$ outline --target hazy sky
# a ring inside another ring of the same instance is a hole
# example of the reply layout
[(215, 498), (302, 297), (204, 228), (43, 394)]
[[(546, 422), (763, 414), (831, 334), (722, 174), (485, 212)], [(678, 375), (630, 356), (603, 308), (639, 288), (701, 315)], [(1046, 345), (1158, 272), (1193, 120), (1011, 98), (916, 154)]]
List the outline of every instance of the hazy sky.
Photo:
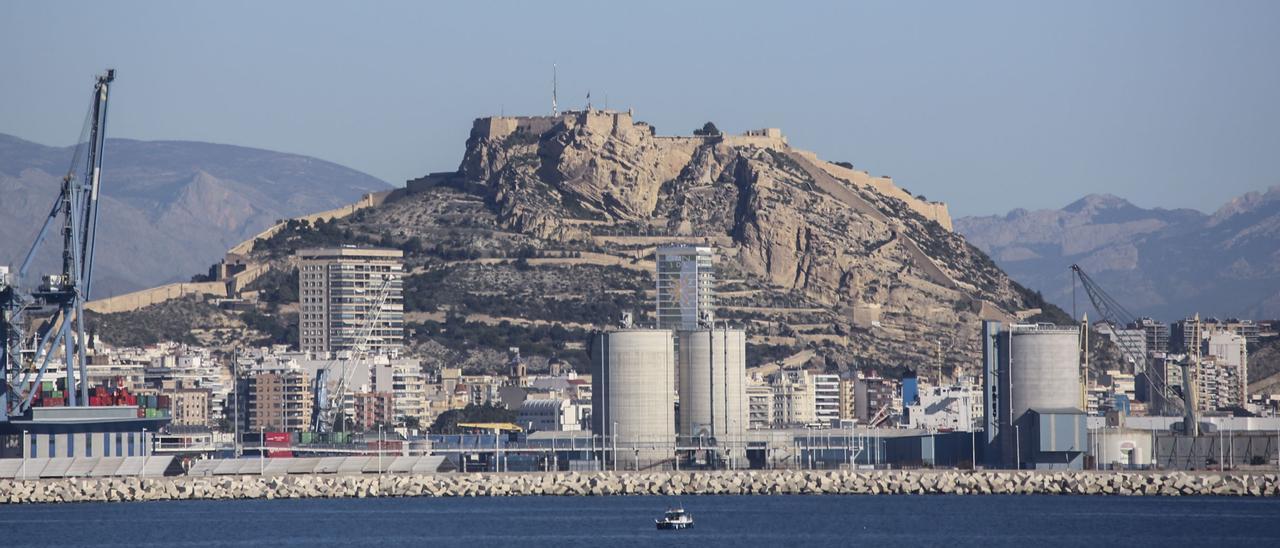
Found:
[(551, 65), (558, 62), (561, 107), (581, 107), (589, 89), (595, 105), (634, 110), (663, 134), (686, 134), (709, 119), (728, 132), (772, 125), (783, 128), (793, 145), (885, 175), (913, 192), (948, 201), (956, 215), (995, 213), (1016, 207), (1060, 207), (1088, 192), (1112, 192), (1143, 206), (1215, 208), (1231, 196), (1280, 182), (1280, 2), (924, 2), (816, 3), (794, 2), (470, 2), (443, 6), (419, 2), (21, 2), (0, 2), (0, 131), (49, 145), (70, 145), (79, 134), (93, 75), (109, 65), (118, 69), (108, 134), (117, 138), (205, 140), (307, 154), (356, 168), (397, 184), (424, 173), (456, 168), (473, 118), (493, 114), (542, 114), (550, 111)]

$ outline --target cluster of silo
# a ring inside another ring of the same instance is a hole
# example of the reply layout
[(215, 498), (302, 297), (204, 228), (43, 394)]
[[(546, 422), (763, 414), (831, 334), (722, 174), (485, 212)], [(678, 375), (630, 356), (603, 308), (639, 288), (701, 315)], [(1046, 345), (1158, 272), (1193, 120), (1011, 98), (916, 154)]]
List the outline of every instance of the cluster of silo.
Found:
[(737, 449), (734, 453), (741, 453), (747, 423), (745, 386), (746, 336), (742, 329), (708, 328), (697, 330), (678, 332), (679, 361), (679, 438), (681, 446), (714, 446)]
[(596, 334), (592, 347), (592, 431), (603, 437), (610, 446), (619, 449), (614, 456), (617, 463), (635, 460), (644, 466), (671, 459), (674, 453), (675, 427), (674, 404), (675, 389), (674, 382), (675, 359), (673, 331), (667, 330), (642, 329), (621, 329)]

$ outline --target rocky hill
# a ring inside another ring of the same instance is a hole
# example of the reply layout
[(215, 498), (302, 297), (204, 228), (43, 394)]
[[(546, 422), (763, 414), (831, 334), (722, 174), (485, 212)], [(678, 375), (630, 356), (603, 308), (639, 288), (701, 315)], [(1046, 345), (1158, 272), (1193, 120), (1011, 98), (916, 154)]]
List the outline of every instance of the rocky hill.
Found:
[[(388, 190), (389, 184), (368, 175), (315, 158), (242, 147), (194, 142), (111, 139), (105, 144), (101, 213), (95, 297), (103, 297), (173, 281), (182, 281), (205, 269), (235, 243), (244, 240), (278, 220), (350, 203), (366, 192)], [(73, 154), (73, 147), (48, 147), (0, 133), (0, 251), (0, 264), (20, 263), (51, 206)], [(31, 273), (55, 270), (59, 245), (52, 237)]]
[(296, 223), (254, 245), (253, 258), (289, 269), (288, 256), (299, 247), (340, 243), (363, 243), (404, 248), (412, 274), (406, 282), (406, 306), (415, 341), (432, 356), (468, 341), (477, 348), (500, 349), (518, 338), (521, 345), (544, 344), (534, 355), (582, 357), (586, 330), (614, 323), (624, 310), (636, 311), (643, 321), (652, 321), (654, 247), (669, 242), (709, 243), (718, 249), (718, 316), (749, 327), (754, 365), (813, 354), (817, 365), (835, 369), (859, 365), (972, 370), (978, 363), (977, 331), (980, 317), (1008, 319), (1013, 312), (1041, 305), (1036, 296), (1015, 284), (980, 251), (952, 232), (945, 205), (907, 194), (888, 180), (823, 160), (788, 145), (778, 130), (763, 130), (743, 136), (664, 137), (626, 113), (590, 111), (552, 117), (482, 118), (474, 124), (458, 172), (427, 175), (378, 206), (332, 222)]
[[(1068, 267), (1077, 262), (1134, 313), (1172, 321), (1198, 312), (1206, 316), (1257, 318), (1280, 318), (1280, 186), (1233, 199), (1210, 216), (1194, 210), (1142, 209), (1116, 196), (1090, 195), (1059, 210), (1015, 210), (1003, 216), (958, 218), (955, 226), (967, 239), (990, 254), (1002, 268), (1019, 281), (1042, 293), (1048, 300), (1070, 309), (1072, 288)], [(1078, 296), (1079, 306), (1089, 306), (1082, 294)]]

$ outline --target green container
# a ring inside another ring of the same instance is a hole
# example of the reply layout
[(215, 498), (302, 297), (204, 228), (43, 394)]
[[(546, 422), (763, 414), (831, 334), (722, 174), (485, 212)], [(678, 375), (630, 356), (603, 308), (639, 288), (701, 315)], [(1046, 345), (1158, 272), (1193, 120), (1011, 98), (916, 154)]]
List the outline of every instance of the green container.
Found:
[(52, 391), (55, 389), (55, 385), (54, 381), (43, 381), (42, 386), (43, 391)]
[(58, 390), (55, 390), (51, 392), (51, 397), (55, 398), (59, 398), (63, 397), (63, 392)]

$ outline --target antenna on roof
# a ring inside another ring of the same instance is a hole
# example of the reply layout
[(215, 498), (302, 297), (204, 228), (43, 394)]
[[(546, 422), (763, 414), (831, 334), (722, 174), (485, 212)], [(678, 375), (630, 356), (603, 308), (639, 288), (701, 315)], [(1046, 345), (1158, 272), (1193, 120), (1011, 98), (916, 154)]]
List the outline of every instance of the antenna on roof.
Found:
[(557, 73), (557, 65), (553, 63), (553, 93), (552, 98), (553, 116), (558, 116), (557, 91), (558, 84)]

